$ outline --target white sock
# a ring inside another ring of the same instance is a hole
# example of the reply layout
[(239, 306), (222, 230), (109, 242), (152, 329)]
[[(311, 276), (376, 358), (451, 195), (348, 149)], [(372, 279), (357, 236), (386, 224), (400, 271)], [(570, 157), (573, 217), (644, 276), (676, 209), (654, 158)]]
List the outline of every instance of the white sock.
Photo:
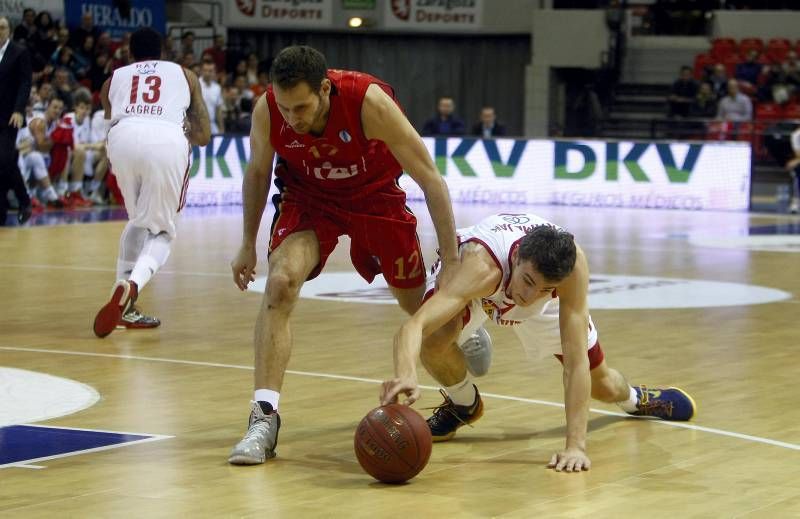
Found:
[(148, 232), (141, 250), (130, 276), (131, 280), (137, 283), (140, 292), (152, 277), (166, 262), (170, 254), (172, 239), (165, 233), (153, 234)]
[(90, 183), (90, 190), (92, 193), (96, 193), (99, 189), (101, 185), (101, 181), (96, 180), (92, 180)]
[(633, 387), (629, 387), (629, 398), (624, 401), (617, 402), (617, 405), (624, 411), (628, 413), (632, 413), (638, 410), (638, 402), (639, 404), (637, 393)]
[(43, 198), (47, 201), (54, 201), (58, 199), (58, 195), (52, 185), (51, 185), (46, 188), (43, 189)]
[(266, 389), (257, 389), (254, 393), (254, 400), (259, 401), (268, 402), (277, 413), (279, 403), (280, 393), (272, 390)]
[(476, 395), (476, 390), (471, 381), (471, 380), (468, 374), (467, 376), (463, 381), (452, 386), (445, 386), (444, 389), (450, 397), (454, 404), (461, 406), (470, 406), (475, 403)]
[(148, 235), (147, 229), (141, 227), (135, 226), (129, 221), (123, 231), (120, 238), (120, 244), (117, 265), (117, 279), (127, 279), (131, 273), (142, 250), (145, 240)]
[(72, 182), (74, 181), (70, 181), (69, 184), (69, 191), (74, 193), (75, 192), (80, 192), (82, 187), (82, 182), (78, 181)]

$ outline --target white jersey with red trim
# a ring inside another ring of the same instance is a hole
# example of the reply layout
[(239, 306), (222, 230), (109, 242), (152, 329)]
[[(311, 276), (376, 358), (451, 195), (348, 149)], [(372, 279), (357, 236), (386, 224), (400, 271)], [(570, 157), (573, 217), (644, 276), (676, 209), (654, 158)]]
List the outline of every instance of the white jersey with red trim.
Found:
[[(488, 217), (471, 227), (457, 230), (460, 247), (469, 242), (479, 243), (489, 252), (502, 272), (502, 279), (494, 293), (481, 299), (483, 310), (490, 319), (500, 325), (509, 326), (534, 318), (540, 318), (542, 314), (554, 311), (558, 316), (557, 296), (554, 290), (550, 297), (542, 297), (525, 307), (517, 306), (506, 291), (510, 280), (511, 270), (510, 266), (512, 252), (524, 236), (535, 226), (546, 225), (556, 226), (543, 218), (530, 214), (503, 213)], [(557, 303), (551, 308), (544, 308), (551, 303)]]
[(181, 66), (169, 61), (153, 60), (137, 62), (120, 68), (114, 71), (109, 88), (109, 99), (111, 106), (111, 124), (113, 125), (124, 119), (133, 119), (168, 122), (183, 127), (186, 111), (189, 106), (191, 97), (188, 80)]

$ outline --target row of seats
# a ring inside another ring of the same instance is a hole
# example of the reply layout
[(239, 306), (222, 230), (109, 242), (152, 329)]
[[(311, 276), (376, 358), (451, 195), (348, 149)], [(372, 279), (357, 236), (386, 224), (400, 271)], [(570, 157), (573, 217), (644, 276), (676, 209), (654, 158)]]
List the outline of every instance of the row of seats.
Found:
[(712, 40), (712, 45), (709, 53), (711, 57), (720, 61), (731, 55), (738, 55), (744, 58), (751, 50), (755, 50), (762, 54), (771, 62), (775, 63), (784, 61), (789, 51), (794, 50), (800, 54), (800, 39), (793, 44), (789, 39), (783, 38), (774, 38), (770, 39), (765, 43), (761, 38), (744, 38), (738, 43), (732, 38), (716, 38)]

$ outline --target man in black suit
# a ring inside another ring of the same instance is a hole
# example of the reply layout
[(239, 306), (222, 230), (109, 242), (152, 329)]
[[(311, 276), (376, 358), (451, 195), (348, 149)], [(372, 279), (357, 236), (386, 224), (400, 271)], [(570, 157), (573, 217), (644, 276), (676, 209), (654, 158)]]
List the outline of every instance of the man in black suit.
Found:
[(490, 106), (487, 106), (482, 108), (480, 115), (480, 121), (473, 126), (472, 131), (472, 135), (480, 136), (483, 138), (488, 138), (506, 135), (506, 128), (497, 122), (494, 108)]
[(10, 40), (10, 25), (7, 17), (0, 17), (0, 90), (0, 226), (5, 224), (8, 209), (7, 196), (8, 191), (13, 189), (19, 203), (18, 222), (23, 225), (31, 216), (31, 201), (24, 184), (17, 162), (16, 138), (18, 129), (24, 125), (25, 108), (30, 94), (32, 78), (30, 58), (27, 49)]

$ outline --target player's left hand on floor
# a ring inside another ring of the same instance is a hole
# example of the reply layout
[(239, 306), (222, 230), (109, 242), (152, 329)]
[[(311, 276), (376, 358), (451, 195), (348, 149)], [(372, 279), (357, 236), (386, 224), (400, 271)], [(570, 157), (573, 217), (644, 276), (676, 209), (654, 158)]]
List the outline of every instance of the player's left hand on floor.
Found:
[(591, 462), (585, 452), (579, 449), (568, 449), (554, 453), (547, 467), (552, 468), (556, 471), (561, 472), (579, 472), (585, 470), (589, 470), (591, 466)]
[(401, 378), (395, 378), (382, 382), (380, 398), (381, 405), (386, 405), (397, 402), (402, 393), (407, 397), (401, 402), (405, 405), (410, 405), (419, 399), (421, 393), (416, 380)]

